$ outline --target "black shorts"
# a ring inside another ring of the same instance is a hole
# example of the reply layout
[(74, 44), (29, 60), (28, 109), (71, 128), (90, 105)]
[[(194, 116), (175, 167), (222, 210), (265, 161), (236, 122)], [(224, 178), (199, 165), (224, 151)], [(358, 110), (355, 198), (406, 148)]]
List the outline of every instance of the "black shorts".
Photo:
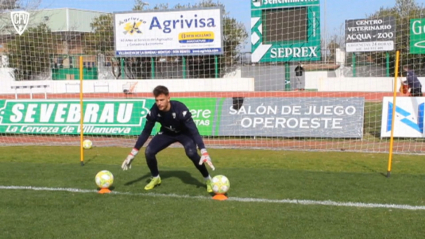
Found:
[(414, 97), (422, 97), (423, 95), (421, 89), (422, 88), (417, 88), (413, 89), (413, 87), (410, 93), (411, 96)]
[(194, 140), (191, 136), (184, 134), (179, 134), (169, 135), (171, 134), (158, 133), (153, 137), (148, 146), (153, 154), (155, 154), (159, 152), (170, 145), (176, 142), (178, 142), (184, 146), (185, 150), (192, 150), (196, 152), (196, 144)]

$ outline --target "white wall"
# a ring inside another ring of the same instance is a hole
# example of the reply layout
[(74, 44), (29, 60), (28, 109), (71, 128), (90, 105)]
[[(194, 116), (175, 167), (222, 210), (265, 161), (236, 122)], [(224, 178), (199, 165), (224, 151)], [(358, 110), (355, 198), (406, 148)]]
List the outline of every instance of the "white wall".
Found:
[[(191, 79), (137, 80), (84, 80), (83, 92), (88, 93), (102, 93), (109, 92), (114, 93), (123, 92), (124, 89), (128, 89), (136, 83), (134, 92), (151, 92), (154, 87), (160, 84), (165, 85), (173, 92), (250, 92), (254, 91), (254, 78), (240, 78), (237, 73), (234, 77), (230, 78)], [(306, 72), (306, 89), (315, 89), (324, 92), (392, 92), (394, 77), (337, 77), (327, 77), (327, 72), (314, 71), (316, 72)], [(79, 80), (55, 80), (33, 81), (14, 81), (11, 68), (0, 68), (0, 94), (15, 94), (15, 90), (10, 87), (15, 86), (48, 85), (47, 88), (18, 89), (16, 93), (45, 93), (63, 93), (75, 93), (79, 92)], [(420, 80), (425, 87), (425, 77), (421, 77)], [(400, 80), (397, 80), (397, 90), (400, 85)]]
[[(318, 91), (329, 92), (334, 92), (338, 91), (345, 92), (392, 92), (393, 88), (394, 77), (328, 77), (328, 72), (324, 71), (313, 71), (311, 72), (306, 72), (306, 89), (317, 89)], [(401, 80), (405, 81), (405, 77), (397, 78), (397, 90), (399, 89)], [(419, 77), (423, 87), (425, 87), (425, 77)]]
[[(156, 85), (164, 85), (168, 87), (170, 91), (175, 92), (238, 92), (245, 92), (254, 91), (254, 78), (208, 78), (206, 79), (168, 79), (160, 80), (161, 79), (150, 80), (84, 80), (83, 89), (83, 93), (102, 93), (109, 92), (114, 93), (123, 92), (124, 89), (129, 89), (134, 85), (134, 92), (151, 92)], [(75, 93), (79, 92), (80, 88), (79, 80), (55, 80), (33, 81), (15, 81), (10, 73), (12, 69), (6, 68), (0, 68), (0, 94), (15, 94), (15, 89), (10, 88), (13, 86), (28, 86), (24, 89), (16, 89), (17, 93), (44, 93), (45, 91), (48, 93)], [(29, 86), (39, 86), (41, 85), (47, 85), (47, 88), (29, 88)]]
[[(316, 89), (319, 91), (330, 92), (334, 92), (338, 91), (343, 92), (392, 92), (394, 79), (393, 77), (354, 77), (332, 78), (324, 78), (321, 77), (317, 78), (307, 78), (305, 89)], [(397, 91), (400, 86), (400, 80), (397, 80)], [(421, 82), (425, 83), (425, 78), (420, 78)]]

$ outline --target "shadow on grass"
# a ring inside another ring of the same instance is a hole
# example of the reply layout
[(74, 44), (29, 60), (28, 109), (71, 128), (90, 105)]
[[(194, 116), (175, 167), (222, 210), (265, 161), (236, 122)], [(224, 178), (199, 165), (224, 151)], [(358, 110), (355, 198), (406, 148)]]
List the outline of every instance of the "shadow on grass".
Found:
[[(123, 185), (128, 186), (141, 181), (145, 179), (149, 179), (150, 177), (150, 173), (149, 173), (147, 174), (146, 174), (143, 176), (133, 180), (125, 183), (125, 184)], [(149, 180), (145, 180), (146, 182)]]
[(85, 160), (84, 159), (83, 166), (88, 164), (89, 163), (93, 160), (97, 158), (98, 156), (99, 155), (95, 155), (90, 158)]
[[(179, 178), (183, 183), (193, 185), (197, 187), (197, 188), (201, 187), (205, 187), (205, 184), (201, 182), (197, 179), (195, 178), (189, 173), (185, 171), (160, 171), (160, 176), (162, 180), (169, 178)], [(138, 178), (128, 182), (123, 185), (128, 186), (141, 181), (146, 181), (144, 182), (148, 183), (151, 176), (150, 173), (148, 173)]]
[[(109, 190), (113, 191), (115, 188), (115, 186), (112, 186), (108, 188)], [(100, 191), (102, 189), (98, 187), (97, 186), (97, 191)]]
[(353, 164), (364, 169), (369, 172), (374, 173), (376, 173), (382, 176), (387, 177), (387, 173), (385, 173), (381, 171), (377, 171), (377, 170), (363, 164), (361, 164), (356, 162), (352, 162), (352, 164)]

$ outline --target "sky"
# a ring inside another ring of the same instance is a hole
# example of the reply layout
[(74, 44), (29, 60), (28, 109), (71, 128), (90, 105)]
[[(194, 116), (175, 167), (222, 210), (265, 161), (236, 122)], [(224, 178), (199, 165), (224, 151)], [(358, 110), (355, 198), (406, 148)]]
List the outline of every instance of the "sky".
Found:
[[(395, 6), (396, 0), (321, 0), (321, 34), (328, 36), (344, 34), (344, 26), (345, 20), (356, 19), (362, 19), (377, 11), (382, 7), (386, 8)], [(73, 8), (100, 11), (109, 12), (130, 11), (134, 5), (135, 0), (41, 0), (41, 4), (40, 8)], [(225, 9), (231, 16), (235, 18), (246, 26), (246, 30), (250, 33), (250, 27), (251, 7), (250, 0), (219, 0), (225, 5)], [(193, 4), (199, 2), (199, 0), (143, 0), (150, 4), (146, 7), (152, 8), (157, 4), (168, 3), (170, 8), (179, 3), (184, 4), (190, 3)], [(425, 0), (416, 0), (416, 4), (425, 6)]]

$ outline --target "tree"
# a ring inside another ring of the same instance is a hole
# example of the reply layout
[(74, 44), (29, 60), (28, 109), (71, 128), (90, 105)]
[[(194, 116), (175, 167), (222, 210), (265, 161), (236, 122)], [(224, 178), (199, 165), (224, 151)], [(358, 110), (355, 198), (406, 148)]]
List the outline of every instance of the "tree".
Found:
[[(425, 14), (425, 8), (417, 4), (415, 0), (395, 0), (395, 6), (388, 8), (382, 8), (375, 13), (369, 16), (370, 19), (392, 16), (396, 18), (396, 30), (395, 49), (401, 52), (400, 53), (401, 65), (408, 64), (415, 66), (417, 66), (413, 68), (423, 68), (423, 63), (425, 59), (422, 55), (413, 55), (409, 54), (410, 38), (410, 19), (423, 18)], [(385, 64), (386, 58), (386, 52), (372, 52), (371, 55), (372, 60), (376, 63), (381, 65)], [(395, 51), (390, 53), (390, 62), (395, 62)], [(394, 65), (391, 70), (394, 71)]]
[(327, 62), (328, 63), (336, 63), (336, 49), (339, 48), (340, 48), (340, 46), (337, 42), (336, 36), (335, 38), (330, 41), (327, 46), (327, 48), (329, 51)]
[(145, 8), (143, 7), (149, 5), (149, 4), (141, 0), (135, 0), (135, 4), (133, 8), (133, 11), (141, 11)]
[(88, 33), (84, 35), (84, 43), (83, 50), (85, 54), (94, 55), (100, 56), (101, 55), (111, 59), (112, 63), (111, 71), (117, 80), (122, 74), (120, 64), (120, 58), (115, 58), (114, 47), (114, 39), (113, 14), (104, 14), (96, 17), (90, 25), (93, 32)]
[[(239, 55), (240, 49), (240, 44), (247, 38), (248, 34), (243, 24), (230, 16), (229, 13), (224, 11), (223, 24), (223, 44), (224, 54), (219, 57), (219, 73), (223, 76), (225, 67), (233, 65)], [(94, 19), (91, 25), (93, 32), (85, 35), (85, 41), (84, 52), (88, 54), (103, 54), (113, 58), (114, 54), (114, 47), (113, 22), (111, 13)], [(129, 79), (151, 78), (151, 57), (124, 57), (125, 74)], [(194, 76), (206, 78), (213, 77), (215, 73), (214, 64), (214, 56), (192, 56), (188, 57), (188, 67)], [(193, 5), (189, 4), (184, 5), (178, 4), (173, 9), (199, 8), (202, 7), (222, 7), (224, 10), (224, 5), (210, 0), (205, 0)], [(146, 8), (146, 3), (140, 0), (136, 0), (132, 11), (140, 11)], [(151, 9), (156, 10), (165, 10), (169, 9), (168, 4), (157, 4)], [(115, 64), (120, 61), (120, 58), (116, 58)]]
[[(114, 31), (113, 14), (105, 14), (98, 17), (96, 17), (90, 25), (93, 32), (89, 33), (84, 36), (84, 40), (86, 43), (83, 50), (85, 54), (98, 55), (103, 55), (111, 59), (113, 67), (111, 68), (113, 75), (117, 78), (122, 74), (126, 74), (127, 78), (131, 79), (144, 78), (149, 78), (149, 76), (144, 76), (141, 70), (141, 66), (146, 60), (142, 61), (141, 58), (129, 57), (125, 58), (115, 58), (114, 47)], [(121, 71), (120, 63), (121, 59), (124, 59), (124, 63), (125, 67), (124, 72)]]
[(46, 24), (42, 23), (35, 27), (27, 29), (22, 35), (18, 36), (6, 43), (7, 47), (7, 53), (9, 57), (9, 61), (10, 67), (15, 68), (15, 80), (34, 80), (36, 76), (40, 76), (44, 74), (49, 74), (50, 70), (50, 56), (54, 54), (58, 45), (58, 39), (51, 31)]
[[(184, 5), (180, 4), (175, 5), (173, 9), (207, 8), (210, 7), (221, 7), (223, 10), (223, 48), (224, 54), (219, 56), (219, 74), (224, 76), (224, 68), (234, 65), (240, 55), (241, 45), (248, 35), (248, 34), (243, 23), (239, 22), (234, 18), (231, 17), (229, 13), (225, 11), (225, 6), (221, 2), (210, 0), (203, 0), (193, 5), (189, 3)], [(213, 78), (215, 74), (214, 64), (215, 64), (214, 56), (207, 55), (205, 56), (192, 56), (188, 58), (189, 70), (196, 72), (195, 77), (208, 78)], [(152, 10), (165, 10), (169, 9), (169, 4), (157, 4)], [(139, 0), (136, 0), (133, 10), (141, 10), (145, 5), (141, 6), (143, 2)]]
[(19, 0), (0, 0), (0, 5), (2, 10), (9, 10), (13, 9), (20, 8), (19, 4)]
[[(322, 54), (321, 56), (322, 60), (325, 64), (328, 63), (336, 63), (336, 49), (339, 49), (338, 48), (343, 51), (345, 47), (345, 34), (344, 36), (345, 29), (345, 25), (343, 22), (339, 27), (334, 29), (335, 33), (326, 38), (325, 40), (324, 36), (321, 41), (322, 50)], [(326, 54), (326, 61), (324, 61), (324, 57)]]
[(102, 54), (106, 56), (114, 56), (114, 37), (113, 18), (113, 14), (105, 14), (98, 17), (94, 18), (93, 22), (90, 25), (93, 32), (85, 35), (84, 40), (86, 43), (84, 47), (84, 53), (89, 54), (95, 55)]
[(17, 32), (16, 31), (11, 23), (10, 14), (9, 12), (15, 10), (21, 10), (28, 11), (31, 13), (31, 17), (33, 17), (39, 13), (38, 11), (33, 11), (36, 10), (40, 6), (41, 0), (28, 0), (24, 1), (18, 0), (0, 0), (0, 14), (0, 27), (1, 25), (0, 30), (1, 31), (3, 35), (8, 34), (14, 34)]

